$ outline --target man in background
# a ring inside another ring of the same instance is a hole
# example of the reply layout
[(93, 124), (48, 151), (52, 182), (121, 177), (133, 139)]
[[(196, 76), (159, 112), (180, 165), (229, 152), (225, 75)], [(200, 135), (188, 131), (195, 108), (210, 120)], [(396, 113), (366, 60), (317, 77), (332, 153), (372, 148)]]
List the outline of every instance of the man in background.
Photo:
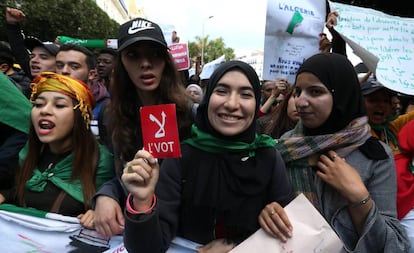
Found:
[(25, 96), (25, 97), (29, 98), (31, 94), (31, 90), (30, 86), (31, 80), (30, 78), (26, 76), (23, 70), (15, 65), (15, 60), (12, 52), (7, 42), (1, 41), (0, 44), (0, 69), (12, 82)]

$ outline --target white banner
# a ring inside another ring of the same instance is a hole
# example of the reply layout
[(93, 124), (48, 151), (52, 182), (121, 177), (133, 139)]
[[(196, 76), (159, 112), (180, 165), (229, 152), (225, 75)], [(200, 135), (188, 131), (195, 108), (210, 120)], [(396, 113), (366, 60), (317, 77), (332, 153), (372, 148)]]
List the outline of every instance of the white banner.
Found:
[[(78, 218), (51, 214), (52, 219), (46, 218), (42, 218), (24, 214), (0, 210), (0, 252), (15, 253), (29, 252), (34, 253), (66, 253), (89, 252), (118, 253), (127, 253), (123, 243), (123, 236), (113, 236), (108, 240), (100, 236), (96, 231), (82, 228), (77, 219)], [(181, 238), (175, 238), (171, 243), (168, 253), (197, 253), (196, 249), (200, 244)]]
[(378, 81), (388, 88), (405, 94), (414, 95), (414, 19), (388, 15), (382, 12), (371, 9), (342, 4), (330, 1), (331, 9), (339, 12), (338, 24), (335, 28), (369, 69), (375, 73)]
[(263, 80), (275, 80), (279, 78), (286, 78), (290, 83), (294, 83), (296, 72), (305, 59), (319, 52), (319, 34), (323, 31), (325, 22), (326, 12), (326, 4), (325, 0), (312, 0), (314, 1), (292, 0), (287, 1), (279, 0), (268, 0), (267, 5), (267, 15), (265, 31), (264, 59), (263, 70)]
[(218, 67), (221, 63), (225, 62), (225, 55), (223, 55), (218, 58), (212, 61), (205, 64), (204, 65), (200, 74), (200, 79), (202, 80), (206, 79), (210, 79), (210, 78), (212, 74)]
[[(52, 252), (57, 252), (61, 253), (70, 252), (91, 252), (91, 249), (100, 250), (113, 253), (127, 252), (123, 247), (123, 240), (121, 236), (114, 236), (108, 241), (97, 236), (95, 231), (83, 229), (79, 223), (69, 222), (14, 213), (6, 211), (0, 211), (0, 252), (14, 253), (31, 252), (41, 253)], [(72, 217), (67, 217), (67, 220), (76, 219)]]

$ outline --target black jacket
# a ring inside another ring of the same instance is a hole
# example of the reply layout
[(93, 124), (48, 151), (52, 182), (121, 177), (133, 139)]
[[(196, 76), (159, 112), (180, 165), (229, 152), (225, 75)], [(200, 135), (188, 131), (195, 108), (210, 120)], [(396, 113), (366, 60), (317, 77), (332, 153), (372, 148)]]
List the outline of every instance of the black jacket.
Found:
[(32, 91), (30, 87), (31, 81), (31, 79), (26, 75), (24, 71), (20, 69), (14, 68), (14, 73), (8, 76), (12, 81), (22, 92), (25, 96), (26, 97), (29, 99)]
[(19, 64), (26, 76), (30, 78), (30, 80), (32, 79), (29, 62), (30, 62), (30, 56), (29, 52), (25, 46), (24, 43), (24, 35), (19, 25), (6, 24), (6, 29), (8, 40), (17, 64)]
[(22, 132), (2, 123), (0, 123), (0, 179), (0, 189), (6, 189), (11, 188), (14, 184), (14, 180), (15, 172), (17, 168), (18, 164), (18, 155), (21, 149), (25, 144), (27, 140), (27, 135)]

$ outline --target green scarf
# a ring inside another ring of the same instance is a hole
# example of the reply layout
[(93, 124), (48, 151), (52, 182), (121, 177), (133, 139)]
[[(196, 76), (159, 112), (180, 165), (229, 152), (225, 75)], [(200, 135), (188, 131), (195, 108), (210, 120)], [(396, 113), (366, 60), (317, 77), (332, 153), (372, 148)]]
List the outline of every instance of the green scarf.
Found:
[(0, 71), (0, 88), (1, 92), (0, 101), (0, 122), (27, 134), (29, 132), (30, 120), (30, 116), (32, 105), (29, 101), (17, 87)]
[(191, 137), (183, 141), (183, 143), (186, 143), (201, 150), (212, 153), (237, 152), (247, 150), (249, 151), (249, 157), (255, 157), (255, 152), (258, 148), (273, 147), (275, 146), (275, 142), (270, 136), (262, 134), (263, 135), (256, 135), (255, 140), (251, 143), (240, 142), (234, 141), (229, 141), (218, 138), (200, 130), (193, 124), (191, 131)]
[[(80, 202), (84, 201), (81, 182), (80, 179), (71, 179), (73, 162), (73, 153), (71, 153), (58, 163), (42, 172), (36, 167), (34, 170), (33, 175), (26, 183), (26, 188), (32, 191), (39, 192), (44, 191), (48, 181), (49, 181), (61, 189)], [(113, 161), (109, 152), (103, 145), (99, 145), (100, 155), (97, 174), (95, 180), (97, 189), (105, 182), (113, 178), (115, 175), (113, 167)], [(25, 157), (27, 152), (27, 146), (20, 152), (20, 157)]]
[(385, 120), (385, 122), (381, 124), (373, 124), (371, 121), (370, 124), (371, 128), (377, 132), (383, 132), (385, 136), (383, 137), (387, 139), (383, 140), (388, 144), (388, 142), (392, 142), (398, 150), (399, 148), (398, 141), (396, 135), (390, 130), (389, 125), (389, 124), (397, 118), (399, 117), (396, 115)]

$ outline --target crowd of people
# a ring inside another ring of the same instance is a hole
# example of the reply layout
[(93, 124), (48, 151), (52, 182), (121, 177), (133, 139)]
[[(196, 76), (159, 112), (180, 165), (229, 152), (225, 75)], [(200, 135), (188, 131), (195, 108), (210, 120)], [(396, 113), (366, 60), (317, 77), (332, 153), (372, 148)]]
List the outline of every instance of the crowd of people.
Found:
[[(97, 51), (75, 44), (60, 44), (22, 35), (20, 24), (26, 18), (22, 10), (6, 7), (7, 42), (0, 42), (0, 83), (3, 93), (0, 109), (1, 144), (0, 149), (0, 202), (77, 217), (81, 225), (107, 238), (122, 234), (127, 252), (166, 252), (175, 238), (180, 237), (198, 244), (197, 252), (228, 252), (261, 228), (269, 235), (285, 243), (293, 236), (295, 229), (284, 207), (300, 194), (304, 194), (326, 220), (343, 243), (343, 249), (348, 252), (414, 252), (414, 110), (410, 111), (408, 95), (404, 96), (383, 86), (370, 71), (362, 80), (344, 52), (344, 43), (334, 29), (338, 12), (328, 13), (326, 25), (334, 38), (331, 42), (324, 33), (320, 35), (320, 52), (306, 59), (299, 68), (293, 84), (282, 78), (275, 80), (260, 80), (250, 64), (237, 60), (230, 60), (219, 64), (204, 86), (197, 75), (191, 77), (177, 70), (160, 26), (151, 20), (136, 18), (120, 25), (117, 50), (107, 48)], [(141, 124), (140, 107), (175, 103), (181, 151), (180, 158), (157, 159), (145, 148)], [(128, 32), (139, 24), (145, 25), (133, 33)]]

